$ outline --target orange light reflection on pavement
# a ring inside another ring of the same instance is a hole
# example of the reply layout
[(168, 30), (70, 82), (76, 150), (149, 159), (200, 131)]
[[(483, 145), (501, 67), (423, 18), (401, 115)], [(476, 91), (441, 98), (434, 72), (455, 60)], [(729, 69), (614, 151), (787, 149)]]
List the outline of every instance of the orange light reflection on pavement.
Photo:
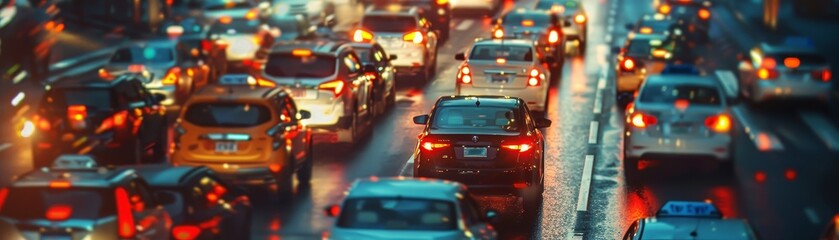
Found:
[(661, 204), (662, 204), (650, 190), (647, 186), (629, 193), (627, 193), (625, 204), (623, 213), (626, 218), (624, 222), (628, 223), (644, 217), (653, 216)]

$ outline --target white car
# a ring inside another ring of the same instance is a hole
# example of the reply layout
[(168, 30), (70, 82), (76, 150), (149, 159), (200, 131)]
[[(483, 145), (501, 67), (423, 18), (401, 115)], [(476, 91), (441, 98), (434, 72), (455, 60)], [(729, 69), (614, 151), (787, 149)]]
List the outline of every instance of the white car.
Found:
[(772, 99), (817, 99), (826, 101), (830, 93), (832, 76), (830, 66), (825, 57), (812, 47), (806, 46), (797, 46), (802, 44), (788, 43), (781, 45), (772, 45), (764, 43), (751, 49), (746, 59), (740, 63), (739, 68), (740, 91), (742, 95), (751, 102), (758, 103)]
[(436, 73), (438, 34), (431, 29), (429, 20), (424, 19), (421, 8), (392, 6), (384, 7), (371, 6), (365, 11), (358, 28), (351, 32), (351, 39), (355, 42), (378, 42), (388, 54), (399, 55), (392, 63), (397, 69), (397, 75), (409, 75), (416, 76), (424, 81), (430, 80)]
[(713, 158), (719, 161), (723, 170), (730, 170), (733, 155), (732, 142), (733, 120), (729, 112), (723, 89), (716, 78), (691, 74), (664, 74), (647, 77), (636, 98), (627, 109), (626, 114), (624, 149), (624, 165), (626, 178), (635, 178), (639, 159), (651, 159), (675, 156), (680, 158), (693, 157)]
[(495, 216), (496, 212), (490, 210), (479, 214), (480, 208), (471, 196), (466, 187), (458, 183), (442, 180), (399, 178), (382, 178), (372, 177), (368, 179), (360, 179), (353, 184), (342, 204), (329, 206), (325, 210), (327, 215), (338, 218), (333, 228), (323, 239), (366, 239), (370, 240), (383, 239), (436, 239), (440, 240), (471, 239), (496, 239), (498, 234), (487, 221)]
[(502, 4), (500, 0), (450, 0), (450, 4), (452, 11), (459, 11), (463, 12), (468, 11), (478, 11), (484, 14), (489, 15)]
[(458, 53), (455, 58), (464, 62), (458, 68), (456, 83), (456, 95), (497, 95), (521, 98), (526, 102), (530, 110), (543, 113), (547, 111), (548, 93), (550, 82), (550, 63), (557, 61), (554, 57), (542, 52), (540, 47), (530, 40), (512, 39), (490, 39), (476, 41), (467, 53)]

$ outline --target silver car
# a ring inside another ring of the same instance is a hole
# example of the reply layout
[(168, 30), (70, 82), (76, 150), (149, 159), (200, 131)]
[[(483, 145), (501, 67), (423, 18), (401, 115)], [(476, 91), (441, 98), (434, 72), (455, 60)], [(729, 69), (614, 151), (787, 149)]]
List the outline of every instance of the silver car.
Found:
[(692, 156), (716, 159), (726, 168), (731, 166), (733, 120), (729, 112), (728, 104), (724, 96), (722, 88), (716, 78), (689, 74), (650, 75), (643, 84), (637, 97), (627, 109), (626, 114), (624, 149), (624, 165), (627, 178), (636, 177), (639, 159), (657, 158), (673, 156), (686, 157)]
[(378, 42), (388, 54), (400, 56), (392, 62), (397, 69), (397, 74), (401, 75), (408, 74), (416, 76), (423, 80), (431, 79), (436, 73), (438, 33), (432, 30), (429, 21), (422, 17), (422, 9), (414, 7), (400, 7), (378, 8), (374, 6), (367, 9), (360, 23), (360, 28), (353, 31), (351, 37), (354, 42)]
[(740, 92), (744, 97), (752, 102), (759, 103), (771, 99), (815, 99), (826, 101), (829, 96), (832, 82), (832, 74), (830, 70), (830, 65), (824, 56), (808, 44), (795, 43), (789, 40), (784, 45), (774, 45), (763, 43), (751, 49), (748, 55), (739, 65)]
[(464, 62), (458, 68), (455, 91), (457, 95), (495, 95), (517, 97), (523, 99), (527, 104), (530, 110), (543, 113), (547, 110), (548, 94), (551, 74), (549, 64), (557, 60), (552, 56), (544, 53), (538, 45), (531, 40), (505, 39), (476, 40), (469, 52), (456, 54), (455, 58)]
[(582, 1), (576, 0), (541, 0), (536, 4), (536, 9), (550, 11), (563, 15), (565, 17), (563, 31), (565, 38), (567, 42), (566, 47), (576, 47), (579, 53), (585, 52), (587, 42), (588, 16), (582, 4)]

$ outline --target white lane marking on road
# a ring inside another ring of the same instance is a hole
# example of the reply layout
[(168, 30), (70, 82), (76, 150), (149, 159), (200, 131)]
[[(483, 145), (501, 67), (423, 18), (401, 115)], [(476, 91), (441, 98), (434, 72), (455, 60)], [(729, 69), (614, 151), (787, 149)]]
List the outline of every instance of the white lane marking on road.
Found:
[(610, 44), (612, 39), (612, 36), (611, 35), (607, 35), (605, 38), (605, 42), (608, 44)]
[(600, 114), (602, 111), (603, 106), (602, 103), (602, 89), (599, 89), (595, 91), (597, 91), (597, 94), (595, 95), (593, 111), (594, 114)]
[(749, 137), (755, 145), (758, 150), (763, 152), (772, 151), (780, 151), (784, 150), (784, 146), (776, 135), (767, 131), (758, 128), (750, 118), (746, 114), (741, 105), (736, 107), (732, 108), (732, 112), (734, 113), (735, 117), (740, 123)]
[(465, 20), (456, 26), (458, 27), (454, 28), (459, 31), (463, 31), (468, 29), (474, 24), (474, 20), (470, 19), (467, 19)]
[(819, 221), (816, 211), (811, 208), (806, 208), (805, 207), (804, 212), (810, 222), (815, 225), (818, 225)]
[(0, 144), (0, 152), (1, 152), (13, 146), (11, 145), (13, 144), (7, 143), (2, 143), (4, 144)]
[(824, 143), (827, 147), (829, 149), (833, 151), (839, 151), (839, 132), (824, 115), (820, 114), (816, 112), (808, 111), (800, 112), (799, 111), (799, 115), (802, 119)]
[(592, 121), (590, 124), (590, 129), (588, 141), (589, 144), (596, 144), (597, 142), (598, 131), (599, 125), (598, 121)]
[(610, 18), (609, 20), (608, 18), (608, 24), (609, 24), (606, 31), (609, 35), (610, 34), (612, 33), (614, 29), (612, 25), (613, 23), (614, 25), (614, 19)]
[(591, 184), (591, 178), (593, 171), (593, 167), (594, 155), (586, 155), (585, 158), (583, 171), (579, 190), (578, 194), (576, 210), (579, 212), (584, 212), (588, 210), (588, 203)]
[(715, 74), (720, 82), (724, 89), (726, 94), (729, 98), (733, 98), (737, 96), (738, 90), (739, 92), (737, 79), (735, 75), (732, 71), (726, 70), (716, 70)]
[(413, 175), (413, 169), (415, 158), (416, 157), (412, 154), (410, 158), (408, 160), (403, 166), (400, 172), (399, 176), (412, 177)]

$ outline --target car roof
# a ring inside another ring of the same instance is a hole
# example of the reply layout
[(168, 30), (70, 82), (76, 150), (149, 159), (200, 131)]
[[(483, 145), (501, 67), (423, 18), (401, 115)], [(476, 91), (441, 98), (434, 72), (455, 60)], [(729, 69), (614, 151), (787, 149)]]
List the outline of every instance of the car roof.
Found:
[(406, 178), (402, 177), (386, 178), (371, 177), (371, 178), (357, 180), (352, 186), (346, 198), (364, 198), (387, 197), (397, 197), (427, 199), (446, 200), (455, 200), (457, 194), (466, 187), (455, 182), (445, 180), (429, 179)]
[(112, 79), (104, 79), (100, 77), (77, 76), (71, 77), (64, 77), (57, 80), (49, 87), (53, 89), (58, 88), (110, 88), (122, 82), (129, 81), (133, 80), (139, 76), (131, 74), (124, 74), (116, 76)]
[(522, 46), (533, 47), (534, 43), (532, 40), (522, 39), (478, 39), (473, 45), (473, 46), (484, 45), (496, 45), (517, 46)]
[(281, 88), (264, 87), (241, 85), (208, 85), (198, 90), (191, 96), (191, 100), (204, 101), (209, 101), (218, 100), (222, 101), (231, 100), (262, 100), (272, 96), (278, 93), (281, 94), (288, 94)]
[(176, 187), (186, 183), (190, 180), (192, 176), (197, 176), (201, 173), (206, 173), (210, 171), (208, 168), (201, 166), (197, 167), (185, 166), (181, 166), (175, 167), (167, 165), (140, 165), (138, 166), (132, 166), (129, 168), (135, 169), (136, 173), (143, 177), (149, 185), (157, 187)]
[(507, 107), (516, 108), (520, 107), (522, 103), (521, 99), (515, 97), (501, 96), (484, 96), (480, 95), (468, 96), (464, 96), (443, 96), (438, 99), (437, 106), (447, 106), (445, 107), (454, 106), (476, 106), (476, 102), (480, 100), (480, 106), (501, 107)]
[(687, 74), (660, 74), (656, 75), (651, 75), (645, 80), (645, 84), (670, 84), (674, 85), (681, 84), (689, 84), (719, 87), (717, 80), (715, 78), (708, 76), (695, 75)]
[(643, 227), (639, 232), (641, 239), (752, 239), (755, 237), (750, 226), (745, 220), (739, 219), (724, 219), (702, 218), (678, 217), (653, 217), (643, 219)]
[(364, 15), (366, 16), (370, 15), (371, 16), (418, 16), (420, 11), (418, 7), (410, 6), (403, 6), (396, 4), (388, 4), (381, 6), (371, 6), (366, 9)]
[(52, 181), (63, 180), (69, 181), (72, 187), (82, 187), (105, 188), (113, 187), (117, 184), (132, 178), (139, 177), (133, 169), (112, 169), (101, 167), (99, 168), (64, 170), (51, 170), (47, 168), (33, 170), (17, 178), (11, 185), (14, 187), (48, 187)]
[(300, 40), (285, 42), (281, 44), (277, 44), (272, 47), (271, 52), (274, 53), (287, 52), (291, 52), (297, 49), (308, 49), (314, 53), (326, 55), (331, 55), (336, 56), (338, 52), (343, 49), (351, 46), (349, 41), (344, 40), (332, 39), (331, 40), (325, 39), (319, 39), (315, 40)]

